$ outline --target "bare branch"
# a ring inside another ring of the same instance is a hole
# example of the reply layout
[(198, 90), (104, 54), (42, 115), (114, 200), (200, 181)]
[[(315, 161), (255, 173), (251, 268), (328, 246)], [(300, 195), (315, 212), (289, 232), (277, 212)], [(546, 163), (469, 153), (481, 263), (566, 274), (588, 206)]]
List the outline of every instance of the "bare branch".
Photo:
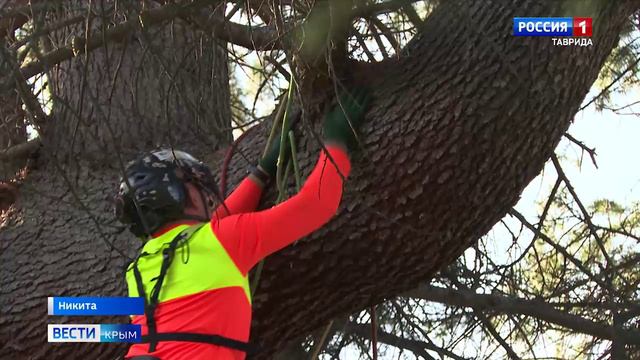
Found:
[(596, 154), (595, 148), (590, 148), (585, 144), (582, 142), (578, 140), (568, 133), (565, 133), (564, 136), (569, 140), (577, 145), (589, 154), (592, 161), (592, 162), (597, 169), (599, 167), (598, 166), (595, 158)]
[(367, 24), (371, 33), (374, 38), (379, 49), (385, 59), (391, 58), (390, 57), (390, 55), (389, 55), (378, 31), (374, 24), (371, 20), (367, 20)]
[(393, 35), (390, 29), (379, 19), (375, 17), (371, 18), (372, 23), (382, 32), (389, 42), (394, 50), (394, 51), (396, 55), (399, 53), (400, 49), (400, 45), (399, 43)]
[(4, 46), (0, 46), (0, 55), (5, 58), (11, 69), (15, 86), (25, 108), (32, 120), (32, 123), (36, 129), (40, 130), (47, 120), (47, 116), (43, 110), (37, 98), (32, 91), (31, 87), (22, 74), (14, 57)]
[[(397, 336), (378, 329), (378, 339), (382, 342), (389, 345), (408, 350), (420, 357), (427, 359), (436, 360), (426, 351), (428, 350), (437, 351), (435, 345), (420, 341)], [(359, 324), (351, 322), (352, 323), (347, 324), (346, 331), (354, 333), (360, 337), (370, 339), (371, 337), (371, 324)]]
[(606, 289), (609, 286), (595, 276), (577, 259), (573, 256), (563, 247), (557, 244), (550, 238), (545, 234), (540, 231), (534, 226), (526, 220), (526, 218), (515, 209), (511, 209), (509, 214), (515, 217), (525, 225), (528, 229), (536, 234), (544, 241), (551, 246), (557, 251), (570, 261), (590, 279), (595, 282), (602, 287)]
[[(266, 24), (270, 24), (273, 20), (274, 15), (267, 5), (267, 1), (263, 0), (246, 0), (247, 10), (248, 12), (252, 11)], [(250, 16), (254, 14), (250, 14)]]
[(7, 160), (20, 160), (28, 157), (37, 151), (41, 145), (40, 139), (34, 139), (24, 143), (16, 145), (4, 150), (0, 151), (0, 160), (4, 161)]
[[(615, 328), (608, 324), (599, 323), (559, 310), (540, 300), (528, 300), (502, 295), (479, 294), (472, 291), (447, 289), (426, 285), (405, 294), (410, 297), (437, 302), (453, 306), (469, 307), (480, 310), (488, 310), (498, 313), (528, 315), (561, 326), (576, 332), (593, 336), (597, 338), (612, 340), (615, 335)], [(626, 343), (640, 345), (640, 331), (624, 329), (618, 334)]]
[(411, 4), (407, 4), (402, 7), (403, 10), (407, 16), (410, 22), (417, 28), (419, 28), (423, 23), (423, 21), (417, 13), (415, 9)]
[(473, 306), (474, 310), (474, 315), (479, 319), (483, 326), (493, 337), (505, 350), (510, 359), (515, 360), (521, 360), (520, 358), (506, 341), (499, 333), (489, 319), (477, 308)]
[(65, 19), (57, 23), (48, 26), (44, 28), (34, 32), (30, 34), (24, 38), (11, 44), (11, 49), (18, 49), (29, 42), (34, 40), (38, 37), (52, 32), (60, 29), (86, 20), (85, 16), (77, 16)]
[[(98, 31), (94, 32), (88, 37), (78, 37), (73, 40), (71, 44), (57, 49), (43, 55), (41, 59), (30, 62), (21, 68), (22, 76), (26, 79), (44, 71), (51, 66), (72, 58), (78, 55), (95, 49), (103, 45), (107, 42), (118, 41), (123, 40), (126, 36), (142, 26), (154, 26), (177, 17), (186, 15), (195, 10), (219, 2), (219, 0), (197, 0), (184, 5), (180, 4), (170, 4), (154, 9), (142, 11), (139, 17), (135, 18), (103, 31)], [(4, 91), (9, 89), (11, 84), (6, 82), (0, 86), (0, 91)]]
[(384, 2), (378, 3), (374, 3), (364, 6), (358, 6), (354, 11), (354, 17), (368, 17), (373, 15), (377, 15), (391, 12), (396, 11), (406, 6), (410, 7), (412, 3), (419, 1), (417, 0), (391, 0)]
[(639, 57), (633, 62), (622, 72), (609, 84), (605, 87), (595, 96), (578, 110), (581, 111), (585, 109), (592, 104), (601, 97), (612, 87), (625, 76), (628, 72), (632, 71), (635, 67), (640, 61), (640, 57)]
[[(597, 233), (597, 231), (592, 221), (591, 216), (586, 209), (580, 200), (575, 190), (571, 184), (569, 180), (565, 174), (556, 156), (555, 153), (552, 157), (552, 161), (557, 172), (559, 177), (563, 180), (568, 190), (576, 202), (583, 215), (585, 221), (591, 233), (595, 239), (597, 244), (601, 251), (606, 261), (607, 268), (612, 263), (610, 258), (605, 248), (604, 249), (604, 244), (601, 238)], [(604, 287), (605, 289), (609, 289), (611, 287)]]
[(322, 349), (325, 346), (326, 340), (333, 326), (334, 320), (331, 320), (326, 326), (323, 330), (318, 339), (316, 339), (314, 347), (312, 350), (310, 360), (314, 360), (318, 359), (319, 354)]
[(264, 26), (254, 27), (240, 24), (226, 20), (222, 15), (209, 16), (204, 13), (200, 13), (189, 16), (201, 29), (212, 32), (212, 36), (218, 39), (253, 50), (262, 51), (286, 48), (284, 34), (279, 34), (277, 30), (271, 26)]

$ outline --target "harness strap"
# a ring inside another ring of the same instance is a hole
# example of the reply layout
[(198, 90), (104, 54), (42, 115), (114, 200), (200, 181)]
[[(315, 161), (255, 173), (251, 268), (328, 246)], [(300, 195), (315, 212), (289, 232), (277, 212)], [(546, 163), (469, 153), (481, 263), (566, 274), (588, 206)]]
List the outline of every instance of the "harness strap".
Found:
[(139, 295), (144, 298), (145, 306), (144, 310), (148, 329), (148, 333), (152, 340), (149, 345), (149, 352), (154, 352), (156, 348), (158, 340), (153, 340), (153, 338), (157, 333), (155, 317), (155, 310), (158, 304), (159, 295), (164, 279), (173, 259), (178, 243), (183, 240), (188, 241), (192, 235), (205, 224), (199, 223), (186, 228), (173, 238), (169, 245), (169, 247), (163, 250), (163, 258), (159, 275), (148, 299), (145, 292), (141, 275), (137, 265), (138, 260), (140, 256), (136, 259), (133, 265), (134, 274)]
[(218, 335), (196, 333), (178, 332), (169, 332), (167, 333), (156, 333), (153, 335), (144, 335), (141, 339), (141, 343), (156, 343), (160, 341), (172, 341), (189, 342), (204, 343), (227, 347), (236, 350), (251, 354), (256, 352), (256, 347), (246, 342), (241, 341)]

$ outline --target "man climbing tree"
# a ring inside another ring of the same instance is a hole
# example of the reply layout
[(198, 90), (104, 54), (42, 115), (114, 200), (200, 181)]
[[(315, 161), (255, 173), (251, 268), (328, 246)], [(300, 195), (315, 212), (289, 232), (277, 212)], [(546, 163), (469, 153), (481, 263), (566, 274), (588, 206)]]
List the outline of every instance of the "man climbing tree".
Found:
[[(129, 261), (116, 250), (130, 249), (126, 256), (135, 257), (136, 240), (111, 215), (111, 193), (126, 161), (160, 143), (185, 150), (211, 165), (223, 159), (215, 151), (228, 147), (233, 131), (253, 125), (229, 162), (229, 183), (236, 184), (246, 177), (247, 159), (257, 159), (270, 123), (283, 119), (269, 108), (260, 113), (231, 99), (235, 89), (247, 90), (246, 82), (229, 89), (229, 67), (259, 74), (255, 86), (260, 92), (256, 99), (281, 97), (294, 82), (293, 98), (301, 107), (301, 127), (295, 132), (300, 170), (309, 175), (322, 145), (317, 135), (326, 101), (335, 91), (336, 79), (346, 77), (369, 84), (373, 100), (362, 130), (361, 156), (342, 193), (343, 205), (330, 223), (266, 260), (253, 304), (251, 335), (263, 345), (257, 359), (265, 359), (337, 319), (401, 294), (432, 277), (471, 246), (510, 210), (527, 184), (543, 169), (633, 15), (640, 7), (640, 0), (512, 0), (481, 1), (385, 0), (245, 1), (191, 0), (163, 1), (17, 1), (0, 1), (0, 95), (3, 99), (1, 128), (23, 128), (0, 149), (0, 160), (20, 164), (21, 172), (6, 175), (12, 189), (9, 208), (0, 215), (0, 358), (90, 358), (110, 360), (125, 354), (125, 346), (86, 343), (67, 345), (43, 344), (47, 329), (46, 297), (53, 296), (117, 296), (127, 293), (122, 278)], [(593, 46), (556, 46), (548, 38), (512, 37), (513, 17), (593, 17)], [(75, 321), (117, 323), (127, 318), (75, 319)], [(25, 109), (18, 122), (10, 119), (11, 108)], [(178, 250), (164, 280), (182, 260)]]
[(350, 171), (349, 150), (355, 148), (355, 136), (352, 130), (361, 120), (366, 100), (363, 92), (353, 95), (345, 94), (338, 105), (324, 117), (324, 146), (316, 165), (299, 193), (286, 201), (267, 210), (255, 211), (264, 185), (276, 175), (280, 144), (279, 138), (252, 173), (211, 215), (210, 203), (219, 196), (213, 175), (207, 166), (186, 153), (171, 149), (159, 149), (142, 155), (127, 166), (116, 201), (116, 213), (119, 220), (128, 225), (131, 232), (146, 241), (139, 255), (127, 270), (127, 280), (130, 296), (145, 297), (145, 315), (133, 317), (133, 323), (143, 326), (143, 344), (132, 345), (127, 358), (140, 360), (163, 359), (243, 359), (250, 348), (248, 344), (251, 315), (251, 295), (248, 279), (249, 270), (263, 258), (310, 233), (328, 221), (335, 212), (340, 201), (343, 183)]

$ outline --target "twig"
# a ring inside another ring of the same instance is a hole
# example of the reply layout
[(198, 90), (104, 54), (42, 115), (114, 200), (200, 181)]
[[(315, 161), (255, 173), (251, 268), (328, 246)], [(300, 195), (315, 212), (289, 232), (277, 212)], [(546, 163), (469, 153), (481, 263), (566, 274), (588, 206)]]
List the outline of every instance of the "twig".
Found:
[(476, 317), (480, 320), (484, 327), (505, 350), (510, 358), (514, 360), (521, 360), (520, 358), (506, 341), (498, 332), (488, 318), (483, 314), (475, 309), (474, 308), (474, 313)]
[(283, 76), (287, 81), (291, 81), (291, 74), (282, 66), (282, 62), (277, 61), (277, 60), (270, 56), (265, 56), (264, 59), (266, 60), (274, 66)]
[(584, 143), (578, 140), (568, 133), (565, 133), (564, 136), (569, 140), (577, 145), (589, 154), (593, 164), (598, 170), (598, 166), (596, 160), (596, 153), (595, 148), (591, 148), (587, 147)]
[(356, 30), (353, 30), (354, 35), (356, 39), (363, 51), (367, 56), (370, 62), (374, 62), (375, 61), (375, 57), (371, 51), (370, 51), (365, 42), (362, 35)]
[(378, 330), (376, 314), (375, 305), (370, 306), (371, 328), (371, 338), (372, 358), (373, 360), (377, 360), (378, 356), (377, 355), (377, 330)]
[(377, 44), (377, 45), (383, 56), (386, 59), (390, 58), (390, 57), (382, 40), (379, 33), (378, 33), (377, 29), (370, 19), (369, 21), (368, 19), (367, 24), (372, 35)]
[(72, 25), (76, 24), (85, 20), (85, 16), (74, 16), (76, 17), (69, 18), (41, 29), (30, 34), (22, 39), (11, 44), (11, 49), (17, 49), (31, 41), (34, 41), (38, 37), (63, 28)]
[(640, 57), (638, 57), (634, 62), (630, 64), (627, 68), (614, 79), (610, 84), (605, 87), (595, 96), (587, 103), (578, 110), (581, 111), (585, 109), (592, 104), (598, 99), (604, 95), (607, 91), (621, 79), (629, 72), (634, 69), (636, 65), (640, 62)]
[[(575, 190), (571, 184), (569, 180), (565, 174), (556, 156), (555, 153), (552, 157), (552, 161), (557, 172), (559, 177), (560, 177), (566, 186), (568, 190), (576, 202), (578, 206), (584, 217), (584, 221), (585, 221), (591, 233), (594, 237), (607, 263), (606, 264), (607, 268), (612, 263), (610, 258), (605, 248), (604, 249), (604, 244), (601, 238), (597, 233), (597, 231), (592, 221), (591, 217), (582, 203), (579, 198)], [(608, 289), (610, 287), (604, 287)]]
[[(424, 342), (401, 337), (380, 330), (378, 335), (381, 342), (403, 349), (406, 349), (412, 352), (419, 357), (430, 360), (436, 360), (426, 351), (432, 347), (432, 346)], [(366, 324), (348, 323), (348, 324), (345, 330), (353, 332), (358, 335), (365, 338), (371, 338), (370, 328), (371, 324)]]
[(310, 360), (315, 360), (318, 358), (319, 354), (324, 346), (326, 342), (326, 340), (334, 322), (334, 320), (331, 320), (325, 327), (319, 339), (315, 342), (314, 346)]
[(414, 27), (419, 28), (423, 25), (423, 21), (417, 13), (415, 9), (411, 4), (407, 4), (402, 7), (403, 10), (407, 16), (409, 20), (414, 26)]
[[(406, 296), (454, 306), (475, 308), (481, 311), (485, 310), (503, 314), (517, 314), (529, 316), (555, 324), (579, 333), (586, 334), (597, 338), (609, 340), (613, 338), (613, 328), (610, 324), (596, 322), (555, 308), (544, 301), (538, 300), (522, 299), (512, 296), (497, 294), (480, 294), (468, 289), (446, 289), (438, 286), (424, 285), (416, 289), (406, 293)], [(640, 344), (640, 331), (633, 329), (628, 329), (623, 331), (622, 335), (626, 343), (633, 344)]]
[(401, 48), (399, 43), (393, 35), (389, 28), (379, 19), (376, 17), (370, 18), (373, 23), (382, 33), (387, 39), (393, 48), (396, 55), (400, 52), (400, 48)]
[(551, 246), (565, 257), (570, 261), (590, 279), (596, 283), (604, 288), (608, 288), (608, 286), (603, 282), (591, 273), (582, 263), (573, 256), (563, 247), (557, 244), (549, 237), (527, 221), (525, 217), (516, 210), (512, 208), (509, 213), (510, 215), (515, 217), (522, 223), (531, 231), (537, 234), (544, 241)]

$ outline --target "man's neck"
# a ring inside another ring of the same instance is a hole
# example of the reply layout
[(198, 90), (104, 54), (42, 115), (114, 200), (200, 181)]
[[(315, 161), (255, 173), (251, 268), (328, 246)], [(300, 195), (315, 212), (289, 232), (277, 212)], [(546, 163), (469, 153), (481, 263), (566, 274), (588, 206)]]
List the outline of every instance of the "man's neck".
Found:
[(198, 223), (198, 221), (193, 219), (178, 219), (180, 220), (175, 220), (167, 223), (165, 224), (161, 227), (153, 234), (152, 233), (152, 238), (156, 238), (181, 225), (193, 225), (197, 223)]

